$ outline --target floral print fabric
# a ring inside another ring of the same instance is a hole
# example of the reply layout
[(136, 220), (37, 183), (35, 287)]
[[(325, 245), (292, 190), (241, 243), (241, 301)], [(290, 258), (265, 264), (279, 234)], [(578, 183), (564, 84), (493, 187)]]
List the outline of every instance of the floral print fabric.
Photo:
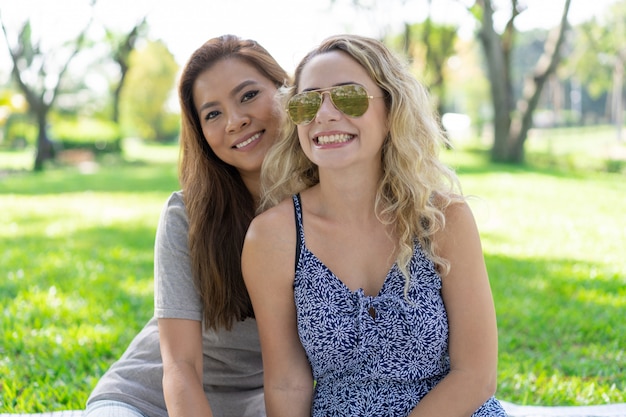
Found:
[[(433, 264), (416, 244), (410, 266), (411, 281), (406, 298), (404, 293), (405, 279), (395, 263), (388, 273), (379, 294), (373, 297), (365, 295), (362, 290), (352, 291), (306, 247), (299, 195), (293, 197), (298, 235), (298, 255), (294, 285), (294, 292), (297, 314), (298, 333), (312, 368), (316, 385), (312, 413), (313, 417), (348, 416), (406, 416), (425, 395), (449, 372), (447, 315), (441, 295), (441, 280)], [(495, 398), (491, 398), (473, 416), (507, 416)]]

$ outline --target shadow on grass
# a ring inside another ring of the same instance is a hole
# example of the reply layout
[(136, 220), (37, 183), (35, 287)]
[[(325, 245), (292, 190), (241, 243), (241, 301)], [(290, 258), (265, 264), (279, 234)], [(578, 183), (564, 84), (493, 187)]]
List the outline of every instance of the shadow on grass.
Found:
[[(554, 403), (554, 392), (541, 384), (536, 385), (528, 375), (545, 375), (565, 394), (565, 386), (572, 383), (570, 379), (587, 380), (597, 392), (613, 393), (612, 402), (624, 402), (626, 386), (626, 323), (623, 318), (626, 310), (626, 278), (606, 266), (566, 259), (516, 259), (504, 256), (485, 255), (497, 310), (499, 331), (499, 356), (500, 382), (498, 391), (502, 398), (523, 404), (530, 398), (539, 403)], [(572, 405), (581, 398), (563, 398), (563, 404), (568, 402)]]
[(31, 172), (24, 172), (6, 176), (0, 179), (0, 194), (36, 195), (68, 193), (88, 191), (101, 192), (141, 192), (170, 191), (179, 189), (176, 164), (166, 163), (162, 164), (150, 163), (125, 163), (121, 164), (96, 166), (92, 171), (82, 171), (76, 167), (57, 168), (37, 173)]
[[(566, 160), (561, 163), (554, 162), (554, 160), (560, 162), (558, 158), (547, 155), (535, 153), (529, 153), (526, 158), (526, 162), (518, 164), (495, 163), (490, 160), (490, 153), (488, 149), (475, 148), (464, 148), (461, 152), (449, 151), (443, 153), (444, 157), (456, 171), (460, 175), (468, 174), (473, 175), (500, 173), (513, 174), (526, 174), (531, 173), (549, 176), (557, 178), (580, 179), (587, 178), (591, 175), (602, 174), (608, 174), (607, 172), (578, 168), (574, 165), (568, 164)], [(612, 173), (611, 175), (619, 175), (619, 173)]]

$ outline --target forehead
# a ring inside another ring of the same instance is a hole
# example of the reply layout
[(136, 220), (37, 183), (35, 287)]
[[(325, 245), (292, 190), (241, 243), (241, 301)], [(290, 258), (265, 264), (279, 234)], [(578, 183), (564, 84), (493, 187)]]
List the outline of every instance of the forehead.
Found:
[(298, 89), (300, 91), (307, 89), (318, 89), (340, 84), (353, 83), (361, 84), (368, 88), (373, 88), (375, 84), (363, 66), (362, 66), (348, 54), (342, 51), (331, 51), (313, 57), (303, 68), (300, 74)]
[(219, 60), (206, 70), (199, 74), (194, 83), (193, 88), (194, 101), (202, 100), (203, 101), (209, 98), (216, 99), (224, 95), (230, 94), (234, 88), (247, 81), (259, 84), (274, 84), (253, 65), (242, 59), (232, 57)]

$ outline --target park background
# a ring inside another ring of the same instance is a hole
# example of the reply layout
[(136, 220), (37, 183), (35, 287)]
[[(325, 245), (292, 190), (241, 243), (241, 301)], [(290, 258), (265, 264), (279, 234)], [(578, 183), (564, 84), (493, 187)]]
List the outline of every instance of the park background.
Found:
[(3, 30), (0, 43), (0, 307), (0, 412), (33, 412), (81, 408), (96, 382), (152, 314), (152, 254), (157, 217), (168, 195), (178, 188), (177, 174), (179, 113), (175, 89), (178, 72), (191, 52), (210, 37), (229, 32), (259, 40), (290, 72), (303, 54), (327, 35), (346, 32), (376, 36), (409, 59), (417, 77), (429, 86), (452, 145), (441, 154), (458, 172), (479, 224), (499, 321), (499, 398), (520, 404), (578, 405), (626, 402), (626, 259), (626, 145), (623, 137), (626, 4), (622, 1), (488, 1), (440, 0), (301, 1), (163, 2), (0, 0), (0, 18)]

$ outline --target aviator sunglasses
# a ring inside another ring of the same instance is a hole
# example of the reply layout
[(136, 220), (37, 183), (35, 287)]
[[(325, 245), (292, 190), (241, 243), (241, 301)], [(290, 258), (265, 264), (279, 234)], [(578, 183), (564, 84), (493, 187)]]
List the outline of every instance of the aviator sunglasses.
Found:
[(321, 106), (323, 99), (323, 94), (328, 93), (331, 101), (335, 107), (344, 114), (351, 117), (360, 117), (367, 111), (369, 104), (369, 100), (378, 97), (370, 96), (367, 91), (363, 86), (356, 84), (348, 84), (346, 85), (337, 86), (316, 90), (303, 92), (295, 95), (288, 101), (287, 111), (291, 120), (297, 125), (304, 125), (310, 123), (315, 117)]

